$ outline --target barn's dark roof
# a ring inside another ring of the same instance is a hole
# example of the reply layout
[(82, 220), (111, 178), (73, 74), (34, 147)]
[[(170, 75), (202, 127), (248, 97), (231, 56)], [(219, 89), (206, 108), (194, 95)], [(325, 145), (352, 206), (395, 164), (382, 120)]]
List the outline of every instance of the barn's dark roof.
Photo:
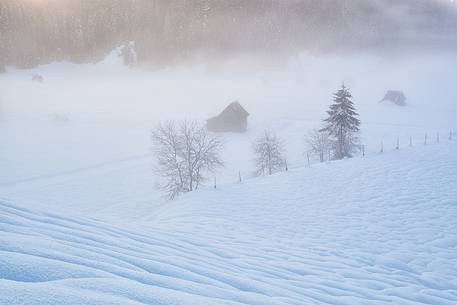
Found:
[(401, 91), (395, 90), (389, 90), (381, 101), (381, 102), (388, 101), (400, 106), (405, 106), (406, 104), (406, 98), (405, 94)]
[(238, 101), (235, 101), (230, 104), (223, 110), (219, 116), (226, 116), (231, 115), (229, 116), (235, 115), (244, 117), (248, 117), (250, 115), (249, 114), (242, 106)]

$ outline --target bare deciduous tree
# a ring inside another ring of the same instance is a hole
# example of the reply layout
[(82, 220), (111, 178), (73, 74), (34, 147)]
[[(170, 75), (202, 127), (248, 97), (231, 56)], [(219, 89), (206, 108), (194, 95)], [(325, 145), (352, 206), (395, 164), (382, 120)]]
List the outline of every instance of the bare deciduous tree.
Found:
[(283, 143), (281, 139), (271, 132), (266, 130), (262, 136), (258, 138), (254, 146), (254, 152), (256, 156), (255, 163), (256, 161), (256, 175), (271, 175), (276, 172), (283, 170), (285, 168), (286, 162), (284, 156), (284, 147)]
[(324, 131), (320, 131), (316, 129), (312, 129), (314, 130), (310, 131), (306, 139), (310, 152), (315, 155), (319, 156), (320, 163), (325, 161), (325, 157), (329, 155), (329, 153), (332, 149), (332, 142), (328, 133)]
[(220, 155), (223, 146), (219, 138), (209, 134), (205, 127), (193, 121), (184, 121), (177, 123), (173, 121), (158, 125), (152, 133), (152, 139), (155, 155), (157, 159), (157, 173), (166, 180), (161, 186), (171, 200), (182, 193), (194, 191), (199, 188), (202, 183), (206, 179), (205, 174), (209, 172), (213, 172), (223, 165)]

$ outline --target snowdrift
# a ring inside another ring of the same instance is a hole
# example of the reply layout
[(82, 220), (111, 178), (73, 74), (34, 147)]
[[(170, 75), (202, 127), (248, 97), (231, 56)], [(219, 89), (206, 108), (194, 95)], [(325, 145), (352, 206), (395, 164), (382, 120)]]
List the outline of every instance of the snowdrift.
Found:
[(122, 225), (61, 213), (57, 215), (3, 200), (0, 204), (0, 304), (272, 304), (455, 304), (457, 300), (457, 178), (456, 142), (443, 142), (438, 145), (421, 146), (383, 154), (372, 154), (368, 157), (297, 168), (268, 178), (251, 179), (239, 184), (223, 185), (217, 190), (205, 190), (185, 196), (177, 201), (153, 210), (144, 222), (126, 218)]

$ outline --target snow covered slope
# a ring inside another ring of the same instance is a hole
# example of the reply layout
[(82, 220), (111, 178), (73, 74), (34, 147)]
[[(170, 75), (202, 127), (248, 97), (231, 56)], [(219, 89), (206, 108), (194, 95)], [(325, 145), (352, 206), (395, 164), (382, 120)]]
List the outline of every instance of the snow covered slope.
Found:
[(63, 213), (57, 215), (23, 206), (20, 202), (0, 202), (0, 304), (275, 304), (457, 304), (457, 298), (457, 153), (457, 142), (443, 142), (438, 145), (420, 146), (383, 154), (372, 154), (367, 157), (297, 168), (268, 178), (248, 179), (242, 183), (221, 185), (217, 190), (208, 189), (185, 196), (173, 203), (151, 211), (145, 222), (126, 219), (122, 226)]
[[(218, 113), (234, 100), (239, 100), (250, 113), (248, 132), (240, 135), (222, 134), (225, 147), (221, 155), (226, 165), (217, 175), (217, 183), (235, 183), (240, 171), (244, 179), (254, 171), (252, 145), (256, 138), (266, 129), (272, 130), (285, 140), (287, 160), (290, 167), (300, 166), (305, 162), (304, 151), (309, 149), (304, 138), (312, 128), (320, 128), (334, 91), (344, 82), (351, 88), (362, 121), (361, 138), (367, 152), (379, 152), (382, 142), (386, 151), (393, 150), (398, 138), (402, 147), (407, 146), (411, 136), (415, 144), (422, 143), (426, 132), (433, 143), (437, 132), (445, 139), (451, 130), (457, 131), (457, 92), (454, 88), (457, 75), (457, 61), (454, 54), (401, 56), (395, 58), (356, 54), (352, 56), (327, 56), (319, 57), (303, 54), (289, 59), (286, 65), (265, 64), (248, 58), (235, 58), (230, 62), (180, 65), (154, 70), (143, 68), (127, 69), (115, 51), (103, 61), (96, 64), (74, 64), (58, 62), (28, 70), (8, 68), (0, 77), (0, 196), (20, 205), (54, 212), (58, 214), (89, 215), (102, 219), (126, 220), (147, 217), (153, 208), (166, 203), (161, 192), (154, 188), (158, 181), (152, 170), (154, 159), (151, 155), (150, 133), (156, 124), (167, 119), (195, 119), (202, 122)], [(407, 96), (409, 107), (400, 108), (377, 103), (389, 88), (403, 90)], [(42, 84), (31, 80), (33, 74), (44, 76)]]

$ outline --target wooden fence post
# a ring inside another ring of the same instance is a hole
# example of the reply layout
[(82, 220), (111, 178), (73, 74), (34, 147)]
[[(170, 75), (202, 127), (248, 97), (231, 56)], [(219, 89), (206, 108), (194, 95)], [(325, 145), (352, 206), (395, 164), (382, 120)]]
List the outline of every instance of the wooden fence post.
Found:
[(384, 148), (383, 141), (381, 141), (381, 148), (380, 152), (383, 153), (384, 152)]
[(398, 137), (397, 140), (396, 150), (399, 150), (400, 148), (400, 140)]
[(411, 137), (410, 135), (410, 147), (414, 146), (413, 145), (412, 135)]
[(424, 145), (427, 145), (428, 135), (426, 132), (425, 136)]

